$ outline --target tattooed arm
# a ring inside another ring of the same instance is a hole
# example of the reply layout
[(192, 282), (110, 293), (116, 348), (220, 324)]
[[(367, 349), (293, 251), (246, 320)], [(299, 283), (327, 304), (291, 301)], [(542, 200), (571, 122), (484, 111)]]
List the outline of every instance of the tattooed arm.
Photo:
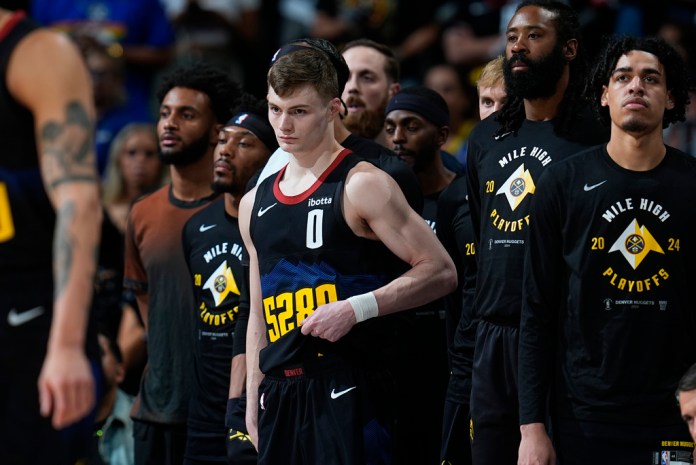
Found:
[(93, 140), (94, 128), (94, 113), (89, 76), (76, 47), (64, 36), (45, 30), (37, 30), (20, 41), (8, 64), (7, 84), (11, 94), (34, 114), (36, 144), (45, 188), (56, 212), (53, 250), (54, 298), (53, 316), (46, 357), (38, 382), (41, 412), (45, 416), (51, 415), (54, 427), (61, 428), (82, 418), (94, 405), (94, 385), (89, 364), (84, 352), (84, 344), (98, 251), (101, 217)]

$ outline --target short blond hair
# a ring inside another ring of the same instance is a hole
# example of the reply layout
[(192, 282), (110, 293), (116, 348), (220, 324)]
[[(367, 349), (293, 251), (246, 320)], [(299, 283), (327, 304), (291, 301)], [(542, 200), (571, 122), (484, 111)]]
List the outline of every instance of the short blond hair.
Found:
[(504, 84), (503, 61), (504, 61), (503, 56), (498, 56), (487, 63), (484, 67), (477, 82), (477, 90), (488, 87), (496, 87)]

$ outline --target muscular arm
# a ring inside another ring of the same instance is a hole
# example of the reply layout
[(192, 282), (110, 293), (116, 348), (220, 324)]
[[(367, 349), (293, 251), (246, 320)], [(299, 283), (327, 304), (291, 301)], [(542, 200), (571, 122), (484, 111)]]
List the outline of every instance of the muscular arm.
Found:
[(17, 100), (31, 110), (35, 118), (36, 140), (44, 186), (56, 213), (53, 250), (54, 276), (54, 297), (53, 318), (46, 357), (39, 380), (39, 388), (42, 415), (51, 415), (54, 427), (61, 428), (79, 419), (89, 411), (94, 401), (94, 389), (90, 368), (84, 353), (84, 347), (87, 318), (93, 290), (93, 279), (96, 268), (102, 211), (100, 207), (93, 140), (94, 128), (94, 112), (88, 75), (75, 47), (65, 37), (40, 29), (31, 34), (19, 44), (10, 61), (7, 78), (8, 87)]
[[(408, 271), (373, 292), (377, 302), (380, 316), (416, 307), (432, 301), (447, 294), (455, 289), (457, 281), (455, 265), (433, 232), (416, 212), (409, 207), (401, 191), (392, 178), (367, 163), (361, 163), (351, 170), (347, 180), (343, 198), (344, 215), (353, 232), (360, 236), (382, 241), (395, 255), (412, 267)], [(356, 322), (351, 304), (346, 301), (339, 301), (320, 307), (302, 323), (302, 332), (335, 341), (344, 336)]]
[(259, 364), (259, 353), (267, 344), (263, 319), (259, 269), (255, 247), (251, 239), (249, 227), (251, 211), (255, 197), (256, 189), (252, 189), (240, 202), (239, 215), (239, 221), (240, 231), (246, 247), (249, 259), (249, 301), (250, 309), (246, 339), (247, 400), (246, 423), (248, 433), (254, 445), (258, 448), (258, 430), (257, 426), (259, 401), (258, 396), (258, 389), (263, 377)]

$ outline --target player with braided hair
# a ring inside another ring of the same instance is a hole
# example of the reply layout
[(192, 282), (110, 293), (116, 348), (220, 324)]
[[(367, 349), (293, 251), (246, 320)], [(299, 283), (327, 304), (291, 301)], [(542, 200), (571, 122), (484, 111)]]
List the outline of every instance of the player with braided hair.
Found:
[(504, 69), (507, 97), (506, 103), (499, 113), (480, 122), (471, 133), (467, 169), (468, 199), (474, 231), (477, 237), (478, 268), (475, 301), (475, 318), (480, 319), (477, 330), (473, 363), (470, 410), (473, 464), (516, 464), (520, 436), (518, 420), (517, 375), (517, 351), (522, 292), (523, 262), (531, 199), (539, 193), (535, 186), (541, 173), (550, 165), (602, 140), (602, 129), (593, 129), (592, 119), (578, 109), (580, 84), (584, 81), (583, 67), (576, 64), (583, 54), (576, 14), (569, 6), (556, 1), (532, 0), (520, 3), (507, 27)]

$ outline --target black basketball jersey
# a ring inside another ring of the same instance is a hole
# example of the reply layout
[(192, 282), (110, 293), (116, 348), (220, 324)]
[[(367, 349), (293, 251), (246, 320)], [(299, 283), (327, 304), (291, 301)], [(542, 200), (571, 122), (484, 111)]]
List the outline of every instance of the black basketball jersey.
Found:
[(519, 320), (525, 238), (529, 224), (529, 207), (532, 197), (537, 194), (536, 187), (540, 176), (547, 167), (584, 149), (590, 144), (599, 142), (590, 129), (582, 141), (575, 141), (555, 134), (553, 121), (537, 121), (525, 120), (517, 132), (498, 137), (493, 136), (499, 124), (491, 117), (480, 122), (471, 134), (468, 156), (468, 195), (474, 231), (478, 239), (478, 269), (476, 299), (476, 310), (480, 317), (497, 323), (517, 325)]
[(239, 298), (245, 282), (241, 261), (246, 259), (237, 219), (230, 216), (225, 212), (223, 196), (191, 217), (184, 226), (182, 237), (184, 252), (189, 267), (195, 294), (196, 307), (191, 309), (197, 315), (195, 329), (194, 356), (196, 378), (194, 395), (189, 408), (189, 420), (198, 426), (207, 425), (220, 427), (224, 422), (230, 379), (230, 366), (233, 355), (234, 334), (239, 312)]
[(46, 305), (52, 301), (52, 252), (55, 215), (43, 186), (35, 141), (34, 119), (29, 110), (25, 108), (12, 97), (6, 85), (7, 66), (17, 43), (36, 29), (36, 25), (16, 13), (0, 34), (0, 147), (0, 244), (0, 301), (7, 304), (8, 309), (12, 307), (21, 308), (41, 304)]
[(547, 385), (555, 378), (558, 414), (591, 421), (653, 425), (680, 423), (679, 409), (674, 398), (675, 387), (682, 373), (696, 361), (696, 315), (693, 289), (696, 282), (696, 211), (693, 204), (693, 189), (696, 184), (696, 160), (670, 147), (664, 159), (655, 169), (643, 172), (629, 171), (619, 166), (609, 157), (604, 146), (599, 146), (550, 168), (541, 178), (540, 191), (532, 204), (529, 252), (525, 270), (525, 302), (520, 340), (520, 399), (522, 423), (534, 417), (542, 419)]
[(392, 279), (390, 251), (380, 242), (361, 238), (354, 234), (344, 220), (341, 209), (344, 182), (349, 170), (362, 160), (345, 149), (310, 188), (299, 195), (287, 196), (281, 192), (279, 185), (286, 168), (259, 184), (251, 217), (250, 231), (258, 256), (264, 317), (269, 345), (260, 352), (260, 363), (263, 373), (276, 368), (311, 360), (322, 354), (339, 354), (351, 358), (371, 354), (383, 335), (374, 332), (385, 321), (385, 317), (376, 318), (357, 324), (349, 333), (336, 343), (301, 334), (298, 325), (320, 305), (374, 290)]

